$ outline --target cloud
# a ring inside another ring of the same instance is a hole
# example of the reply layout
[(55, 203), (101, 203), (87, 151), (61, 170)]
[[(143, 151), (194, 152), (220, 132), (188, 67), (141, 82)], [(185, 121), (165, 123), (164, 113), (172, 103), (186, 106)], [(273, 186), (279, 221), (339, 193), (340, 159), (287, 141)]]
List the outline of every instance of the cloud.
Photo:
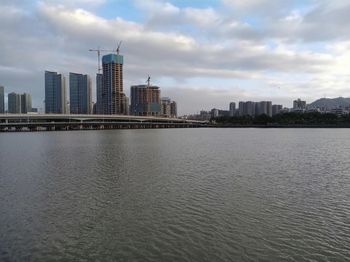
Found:
[[(95, 75), (97, 66), (96, 55), (88, 50), (99, 46), (108, 49), (114, 49), (118, 41), (123, 40), (121, 51), (125, 58), (125, 89), (128, 94), (129, 85), (143, 83), (145, 77), (150, 73), (162, 90), (162, 94), (178, 100), (180, 113), (189, 113), (193, 110), (210, 109), (210, 100), (218, 108), (221, 102), (223, 106), (231, 100), (249, 100), (270, 97), (277, 102), (301, 96), (312, 99), (322, 96), (325, 92), (330, 95), (350, 95), (348, 71), (350, 58), (350, 36), (344, 25), (350, 22), (347, 13), (350, 5), (340, 1), (331, 6), (324, 3), (313, 4), (306, 7), (295, 6), (291, 1), (224, 1), (222, 6), (200, 8), (193, 6), (180, 7), (170, 2), (162, 1), (135, 1), (135, 9), (145, 14), (144, 21), (135, 22), (122, 17), (106, 18), (98, 14), (95, 9), (103, 5), (105, 1), (88, 1), (75, 2), (63, 1), (41, 1), (28, 7), (28, 1), (19, 1), (14, 4), (10, 0), (0, 7), (0, 43), (1, 47), (0, 78), (7, 90), (32, 93), (35, 103), (41, 105), (44, 94), (43, 78), (44, 70), (58, 71), (67, 74), (71, 71)], [(249, 14), (255, 19), (244, 19), (242, 14)], [(196, 107), (191, 99), (199, 100)], [(258, 20), (263, 24), (256, 24)], [(270, 14), (269, 8), (273, 8)]]

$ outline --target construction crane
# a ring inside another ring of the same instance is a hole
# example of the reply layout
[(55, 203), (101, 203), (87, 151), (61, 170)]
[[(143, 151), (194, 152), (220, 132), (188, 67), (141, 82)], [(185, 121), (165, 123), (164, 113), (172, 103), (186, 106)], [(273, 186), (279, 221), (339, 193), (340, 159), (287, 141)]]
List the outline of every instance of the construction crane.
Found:
[(152, 91), (150, 87), (152, 86), (150, 84), (151, 78), (149, 74), (148, 77), (146, 81), (147, 85), (146, 93), (147, 105), (147, 115), (152, 115), (151, 109), (152, 97)]
[(121, 40), (118, 44), (116, 51), (117, 55), (119, 55), (120, 47), (122, 43), (122, 42)]
[(151, 78), (149, 74), (148, 77), (146, 81), (148, 89), (150, 86), (150, 82)]
[(100, 47), (99, 47), (96, 49), (88, 49), (90, 50), (88, 51), (97, 52), (98, 66), (98, 72), (100, 75), (101, 71), (101, 67), (100, 62), (101, 52), (115, 52), (119, 53), (119, 49), (121, 42), (120, 42), (118, 46), (117, 50), (110, 50), (100, 49)]

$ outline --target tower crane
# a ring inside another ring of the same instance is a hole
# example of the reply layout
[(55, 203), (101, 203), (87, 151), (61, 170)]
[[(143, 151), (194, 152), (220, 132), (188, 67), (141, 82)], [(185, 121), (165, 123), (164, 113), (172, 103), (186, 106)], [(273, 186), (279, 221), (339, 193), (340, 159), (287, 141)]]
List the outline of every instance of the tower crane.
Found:
[(150, 82), (151, 78), (149, 74), (148, 77), (146, 81), (148, 89), (150, 86)]
[(99, 47), (96, 49), (89, 49), (89, 51), (96, 52), (97, 52), (98, 66), (98, 72), (100, 75), (101, 71), (101, 67), (100, 62), (101, 52), (115, 52), (119, 53), (119, 49), (121, 42), (120, 43), (118, 46), (117, 50), (110, 50), (100, 49), (100, 47)]
[(147, 116), (148, 114), (152, 115), (151, 109), (152, 97), (152, 91), (150, 87), (151, 87), (150, 83), (151, 79), (151, 77), (149, 74), (146, 82), (147, 84), (146, 92), (147, 104)]
[(120, 47), (122, 43), (122, 42), (121, 40), (118, 44), (116, 51), (117, 55), (119, 55)]

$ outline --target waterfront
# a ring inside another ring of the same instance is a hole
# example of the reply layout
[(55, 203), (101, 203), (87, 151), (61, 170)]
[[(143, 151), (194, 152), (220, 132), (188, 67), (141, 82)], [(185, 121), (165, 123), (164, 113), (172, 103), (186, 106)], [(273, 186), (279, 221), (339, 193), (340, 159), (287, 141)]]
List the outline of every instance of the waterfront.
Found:
[(350, 255), (350, 131), (345, 129), (165, 129), (22, 133), (0, 133), (0, 260), (5, 261), (83, 261), (88, 260), (107, 261), (346, 261)]

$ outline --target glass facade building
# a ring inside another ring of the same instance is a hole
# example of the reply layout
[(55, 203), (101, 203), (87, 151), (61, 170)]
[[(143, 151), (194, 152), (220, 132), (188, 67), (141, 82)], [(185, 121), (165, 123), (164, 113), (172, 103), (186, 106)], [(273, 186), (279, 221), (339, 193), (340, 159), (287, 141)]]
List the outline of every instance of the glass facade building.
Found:
[(48, 113), (64, 114), (67, 113), (66, 90), (65, 81), (65, 77), (61, 74), (59, 74), (56, 72), (45, 71), (45, 112)]
[(69, 78), (70, 100), (70, 113), (73, 114), (90, 114), (91, 112), (91, 81), (89, 76), (87, 75), (80, 74), (74, 73), (69, 73)]
[(30, 94), (25, 93), (20, 95), (21, 97), (21, 113), (27, 113), (32, 111), (32, 99)]
[(95, 112), (93, 113), (99, 114), (103, 114), (103, 101), (102, 97), (103, 79), (103, 75), (99, 73), (97, 74), (96, 75), (96, 97)]
[(21, 95), (13, 92), (8, 94), (8, 112), (11, 113), (16, 114), (20, 114), (21, 112)]
[(5, 98), (4, 87), (2, 86), (0, 86), (0, 114), (3, 113), (5, 113)]

